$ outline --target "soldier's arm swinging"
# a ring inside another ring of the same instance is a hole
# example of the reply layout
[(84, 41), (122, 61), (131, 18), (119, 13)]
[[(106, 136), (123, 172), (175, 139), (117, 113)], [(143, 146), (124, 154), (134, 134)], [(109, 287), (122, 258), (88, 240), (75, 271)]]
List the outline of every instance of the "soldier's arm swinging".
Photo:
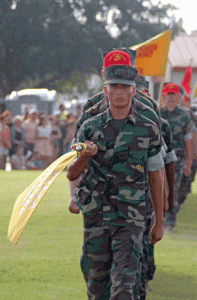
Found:
[(80, 210), (75, 203), (74, 200), (75, 194), (74, 196), (74, 191), (78, 184), (80, 180), (80, 176), (79, 178), (73, 181), (69, 181), (69, 207), (68, 207), (70, 212), (74, 214), (79, 214), (80, 212)]
[(174, 205), (174, 185), (175, 175), (174, 166), (174, 162), (172, 162), (170, 163), (166, 165), (165, 164), (166, 175), (168, 186), (169, 191), (168, 198), (168, 203), (169, 207), (168, 212), (169, 212), (173, 209)]
[(161, 240), (163, 236), (163, 221), (164, 223), (163, 214), (163, 181), (161, 169), (156, 171), (150, 172), (148, 172), (148, 177), (152, 202), (154, 207), (155, 215), (155, 219), (154, 223), (151, 228), (149, 242), (154, 245), (157, 241)]
[(184, 143), (185, 159), (184, 170), (184, 174), (185, 176), (189, 176), (191, 172), (192, 156), (192, 141), (190, 140), (185, 140)]
[(79, 178), (82, 173), (83, 173), (88, 162), (90, 158), (96, 154), (98, 149), (97, 144), (96, 146), (93, 142), (87, 141), (85, 143), (87, 147), (85, 151), (84, 151), (75, 159), (68, 165), (67, 172), (67, 177), (70, 181), (74, 181)]

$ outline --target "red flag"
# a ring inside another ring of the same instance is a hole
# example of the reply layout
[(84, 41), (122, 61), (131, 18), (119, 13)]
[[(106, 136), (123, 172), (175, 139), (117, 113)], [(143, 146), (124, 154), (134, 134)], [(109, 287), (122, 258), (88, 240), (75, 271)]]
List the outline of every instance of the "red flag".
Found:
[(188, 66), (185, 72), (184, 76), (182, 80), (181, 85), (187, 94), (189, 95), (191, 90), (191, 68), (192, 67)]
[(189, 97), (185, 95), (184, 100), (187, 104), (189, 100)]

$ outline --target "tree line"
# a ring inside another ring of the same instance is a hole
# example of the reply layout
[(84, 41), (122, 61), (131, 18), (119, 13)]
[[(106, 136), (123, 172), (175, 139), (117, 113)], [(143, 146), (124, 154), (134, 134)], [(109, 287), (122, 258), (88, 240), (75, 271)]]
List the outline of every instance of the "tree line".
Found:
[[(168, 13), (176, 9), (176, 7), (170, 4), (164, 5), (160, 3), (156, 5), (152, 4), (151, 0), (124, 0), (120, 1), (116, 0), (112, 2), (108, 0), (5, 0), (0, 2), (0, 96), (4, 97), (9, 94), (14, 90), (19, 90), (22, 88), (42, 88), (55, 89), (61, 93), (72, 92), (73, 86), (77, 85), (82, 93), (87, 87), (86, 80), (91, 73), (100, 74), (102, 64), (101, 53), (115, 47), (129, 47), (142, 42), (156, 35), (165, 30), (169, 27), (169, 20)], [(173, 34), (175, 35), (183, 31), (181, 18), (175, 23)]]

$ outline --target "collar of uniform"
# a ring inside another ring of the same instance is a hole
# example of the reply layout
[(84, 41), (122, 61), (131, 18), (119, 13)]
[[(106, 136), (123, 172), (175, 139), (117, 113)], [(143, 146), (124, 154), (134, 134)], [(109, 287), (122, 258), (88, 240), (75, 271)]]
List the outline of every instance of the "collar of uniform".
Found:
[(177, 105), (174, 109), (174, 110), (171, 111), (167, 109), (167, 106), (163, 106), (165, 107), (162, 107), (162, 112), (164, 112), (164, 111), (172, 113), (172, 112), (179, 113), (179, 109)]
[(130, 112), (128, 118), (129, 122), (130, 121), (135, 125), (137, 117), (135, 109), (131, 106)]
[[(131, 121), (135, 126), (135, 124), (137, 117), (136, 112), (132, 107), (132, 105), (130, 111), (130, 112), (128, 116), (128, 120)], [(110, 114), (110, 109), (108, 108), (105, 112), (105, 119), (106, 123), (110, 122), (112, 119), (111, 112)]]

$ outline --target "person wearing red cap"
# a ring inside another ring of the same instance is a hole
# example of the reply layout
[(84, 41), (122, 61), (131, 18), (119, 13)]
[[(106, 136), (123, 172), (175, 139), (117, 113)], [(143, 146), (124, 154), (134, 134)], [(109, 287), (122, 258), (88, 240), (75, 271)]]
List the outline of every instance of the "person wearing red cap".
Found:
[(178, 198), (181, 179), (183, 172), (185, 176), (189, 176), (191, 169), (192, 156), (191, 155), (191, 141), (192, 137), (191, 130), (192, 125), (191, 118), (187, 112), (179, 106), (179, 101), (180, 97), (179, 86), (173, 83), (167, 83), (164, 87), (162, 92), (164, 96), (166, 102), (165, 106), (161, 108), (161, 117), (168, 121), (170, 125), (172, 131), (173, 141), (173, 147), (175, 151), (177, 157), (177, 161), (175, 163), (175, 174), (174, 207), (171, 212), (166, 213), (165, 218), (165, 227), (166, 233), (172, 233), (174, 227), (176, 223), (176, 216), (179, 210), (179, 200)]
[[(114, 300), (123, 299), (128, 300), (139, 299), (136, 293), (137, 280), (140, 270), (140, 261), (142, 254), (142, 243), (146, 216), (145, 193), (149, 179), (156, 218), (151, 230), (150, 242), (154, 244), (162, 238), (163, 230), (163, 200), (157, 191), (162, 189), (162, 181), (160, 169), (164, 167), (160, 152), (161, 147), (159, 130), (155, 123), (137, 113), (132, 107), (131, 103), (135, 92), (135, 79), (138, 73), (136, 69), (131, 67), (127, 53), (119, 51), (112, 51), (105, 56), (103, 74), (105, 82), (104, 90), (110, 106), (100, 114), (85, 121), (80, 128), (77, 135), (77, 141), (82, 142), (94, 143), (88, 145), (87, 150), (92, 151), (86, 154), (86, 150), (67, 167), (67, 178), (72, 181), (79, 178), (79, 183), (75, 191), (75, 203), (83, 213), (84, 227), (84, 233), (83, 250), (81, 260), (81, 268), (86, 282), (88, 299), (106, 299)], [(97, 147), (98, 151), (95, 156), (93, 147)]]

